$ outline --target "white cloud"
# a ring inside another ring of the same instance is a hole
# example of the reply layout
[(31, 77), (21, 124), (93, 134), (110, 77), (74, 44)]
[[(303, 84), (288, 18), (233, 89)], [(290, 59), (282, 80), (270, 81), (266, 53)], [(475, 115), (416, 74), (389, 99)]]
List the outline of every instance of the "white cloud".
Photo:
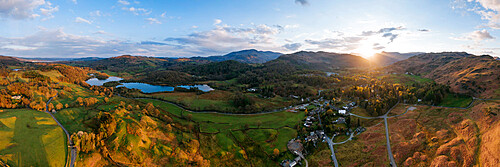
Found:
[(102, 16), (102, 12), (99, 10), (98, 10), (88, 13), (92, 16)]
[(155, 18), (146, 18), (145, 20), (149, 21), (149, 24), (162, 24), (162, 22), (161, 22)]
[(73, 0), (71, 1), (75, 4), (77, 4), (77, 0)]
[(165, 18), (166, 16), (166, 12), (163, 12), (161, 15), (162, 18)]
[(123, 5), (130, 5), (130, 2), (129, 2), (125, 0), (118, 0), (118, 4), (119, 3)]
[(280, 33), (281, 29), (277, 26), (258, 25), (246, 28), (234, 27), (225, 25), (223, 26), (217, 26), (213, 29), (208, 31), (196, 32), (183, 37), (171, 38), (166, 38), (165, 42), (180, 45), (191, 51), (194, 55), (209, 55), (225, 53), (236, 50), (239, 50), (247, 48), (255, 48), (265, 50), (283, 50), (282, 46), (277, 44), (276, 39), (276, 34)]
[(41, 16), (33, 11), (43, 5), (47, 3), (43, 0), (0, 0), (0, 17), (17, 19), (21, 19), (34, 18)]
[(220, 24), (221, 22), (222, 24), (222, 20), (218, 19), (215, 19), (213, 24), (216, 25)]
[(480, 15), (482, 20), (488, 20), (488, 23), (486, 24), (485, 25), (491, 28), (496, 29), (500, 29), (500, 0), (467, 0), (467, 2), (471, 3), (473, 2), (478, 3), (471, 8), (467, 8), (467, 6), (463, 0), (455, 0), (456, 5), (457, 4), (462, 4), (456, 8), (461, 9), (467, 9), (467, 11), (472, 11)]
[(190, 28), (192, 28), (195, 29), (199, 27), (194, 25)]
[(76, 23), (83, 23), (92, 24), (91, 21), (85, 19), (80, 17), (76, 17), (75, 20)]
[(149, 10), (142, 8), (128, 7), (130, 8), (124, 7), (123, 6), (122, 10), (129, 11), (133, 13), (135, 15), (148, 15), (152, 13), (152, 12), (153, 11)]
[(40, 8), (40, 13), (45, 16), (47, 17), (41, 20), (45, 20), (50, 19), (54, 17), (53, 14), (55, 12), (59, 11), (59, 6), (57, 6), (53, 7), (51, 3), (47, 1), (47, 3), (46, 3), (44, 8)]
[(491, 36), (491, 35), (488, 31), (483, 29), (484, 30), (477, 30), (470, 33), (463, 35), (465, 36), (459, 37), (454, 37), (451, 39), (460, 40), (470, 40), (478, 42), (480, 41), (492, 39), (495, 39), (495, 37)]

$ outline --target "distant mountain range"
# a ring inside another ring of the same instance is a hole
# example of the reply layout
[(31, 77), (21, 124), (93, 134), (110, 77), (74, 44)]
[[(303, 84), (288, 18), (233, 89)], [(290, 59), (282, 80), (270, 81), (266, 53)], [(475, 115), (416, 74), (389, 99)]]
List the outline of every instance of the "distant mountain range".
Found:
[(234, 52), (221, 56), (198, 57), (193, 57), (189, 59), (200, 60), (207, 60), (219, 62), (221, 61), (232, 60), (238, 61), (244, 63), (264, 63), (275, 59), (279, 57), (282, 53), (267, 51), (259, 51), (254, 49), (251, 49), (247, 50), (243, 50)]
[(378, 53), (373, 56), (368, 58), (372, 63), (378, 66), (385, 66), (390, 65), (398, 61), (404, 60), (416, 55), (422, 54), (425, 52), (412, 52), (408, 53), (390, 52), (380, 52), (382, 53)]

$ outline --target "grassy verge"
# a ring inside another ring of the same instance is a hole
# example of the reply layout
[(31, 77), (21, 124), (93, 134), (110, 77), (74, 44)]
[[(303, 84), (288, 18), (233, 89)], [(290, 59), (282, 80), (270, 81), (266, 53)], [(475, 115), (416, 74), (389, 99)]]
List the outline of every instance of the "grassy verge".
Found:
[(0, 115), (0, 141), (0, 157), (3, 161), (12, 166), (64, 166), (66, 155), (66, 143), (64, 133), (60, 127), (56, 123), (48, 114), (42, 112), (26, 109), (14, 109), (10, 110), (5, 110)]
[(464, 95), (456, 94), (446, 94), (443, 100), (439, 105), (439, 106), (452, 107), (467, 107), (472, 101), (473, 100), (472, 97)]

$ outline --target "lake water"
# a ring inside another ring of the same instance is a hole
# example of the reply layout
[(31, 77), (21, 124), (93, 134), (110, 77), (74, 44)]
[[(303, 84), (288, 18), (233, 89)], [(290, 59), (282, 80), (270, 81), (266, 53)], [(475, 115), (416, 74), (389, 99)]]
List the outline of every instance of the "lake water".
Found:
[[(174, 91), (174, 87), (168, 86), (153, 85), (145, 83), (120, 83), (123, 85), (119, 85), (116, 87), (125, 87), (131, 89), (135, 88), (140, 90), (144, 93), (168, 92)], [(124, 79), (117, 77), (109, 77), (108, 79), (104, 80), (100, 80), (96, 78), (92, 78), (86, 81), (89, 85), (96, 86), (102, 86), (104, 83), (114, 81), (120, 81)], [(180, 87), (188, 89), (193, 88), (195, 87), (204, 92), (208, 92), (214, 90), (214, 89), (207, 85), (180, 85), (176, 87)]]

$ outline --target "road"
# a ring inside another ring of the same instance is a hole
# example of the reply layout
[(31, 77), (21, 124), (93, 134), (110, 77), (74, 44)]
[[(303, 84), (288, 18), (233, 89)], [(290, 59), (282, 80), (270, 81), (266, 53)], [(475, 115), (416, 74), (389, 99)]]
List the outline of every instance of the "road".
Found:
[[(350, 115), (355, 116), (360, 118), (369, 119), (374, 119), (383, 118), (384, 120), (386, 137), (386, 141), (388, 154), (388, 158), (390, 161), (390, 165), (393, 167), (397, 167), (396, 162), (395, 164), (394, 156), (393, 156), (390, 144), (389, 130), (388, 127), (387, 119), (389, 118), (396, 117), (394, 116), (387, 116), (392, 110), (394, 108), (399, 104), (399, 102), (396, 104), (383, 115), (382, 116), (374, 117), (368, 117), (360, 116), (355, 114), (349, 113)], [(415, 108), (413, 107), (409, 107), (403, 114), (397, 115), (395, 116), (399, 116), (405, 114), (411, 108), (412, 111)]]
[(58, 95), (57, 93), (56, 95), (52, 97), (48, 100), (46, 104), (46, 108), (45, 112), (49, 114), (60, 127), (62, 128), (66, 135), (69, 143), (68, 146), (70, 150), (69, 154), (68, 152), (70, 158), (71, 158), (70, 162), (66, 161), (68, 163), (64, 166), (74, 167), (74, 163), (76, 159), (77, 151), (71, 138), (69, 133), (68, 132), (59, 121), (55, 118), (53, 114), (49, 111), (48, 106), (52, 99)]

